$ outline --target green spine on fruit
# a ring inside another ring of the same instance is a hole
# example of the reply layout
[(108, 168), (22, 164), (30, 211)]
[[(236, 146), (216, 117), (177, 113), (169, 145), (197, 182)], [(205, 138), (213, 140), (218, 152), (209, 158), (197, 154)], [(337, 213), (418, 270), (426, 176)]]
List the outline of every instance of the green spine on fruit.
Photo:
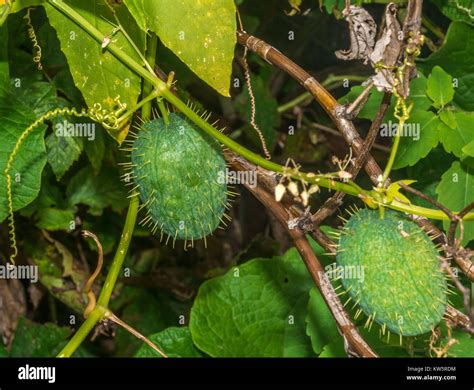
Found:
[(143, 124), (131, 149), (131, 168), (135, 185), (143, 205), (147, 210), (147, 215), (142, 222), (152, 227), (153, 231), (160, 230), (173, 239), (194, 240), (202, 238), (210, 234), (219, 226), (227, 204), (227, 186), (224, 177), (226, 166), (221, 147), (218, 142), (196, 128), (190, 122), (171, 112), (169, 116), (169, 123), (165, 124), (162, 119), (158, 118)]
[[(342, 277), (342, 283), (352, 302), (356, 302), (360, 309), (369, 317), (368, 323), (376, 322), (380, 324), (384, 334), (386, 329), (402, 336), (415, 336), (431, 331), (441, 320), (445, 312), (447, 301), (447, 287), (446, 276), (442, 271), (436, 247), (420, 227), (400, 213), (386, 209), (382, 220), (377, 210), (362, 209), (352, 215), (341, 232), (336, 258)], [(358, 271), (355, 267), (362, 267)]]

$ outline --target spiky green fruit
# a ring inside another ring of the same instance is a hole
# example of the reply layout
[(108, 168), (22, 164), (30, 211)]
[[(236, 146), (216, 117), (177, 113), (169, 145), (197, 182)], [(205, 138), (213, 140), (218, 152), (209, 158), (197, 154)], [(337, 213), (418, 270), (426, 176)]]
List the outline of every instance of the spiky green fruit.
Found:
[(437, 249), (427, 235), (413, 222), (400, 213), (385, 209), (385, 214), (382, 220), (377, 210), (362, 209), (351, 216), (341, 233), (336, 259), (341, 271), (343, 285), (353, 301), (358, 303), (361, 310), (370, 318), (389, 330), (403, 336), (413, 336), (428, 332), (441, 321), (444, 314), (447, 300), (447, 286), (445, 274), (441, 270)]
[(162, 119), (157, 119), (144, 123), (133, 145), (131, 156), (133, 177), (141, 199), (147, 210), (147, 216), (144, 221), (155, 230), (159, 229), (174, 239), (194, 240), (202, 238), (212, 233), (218, 226), (224, 213), (227, 201), (227, 186), (223, 174), (227, 168), (220, 145), (213, 139), (176, 114), (172, 113), (169, 116), (169, 124), (165, 125)]

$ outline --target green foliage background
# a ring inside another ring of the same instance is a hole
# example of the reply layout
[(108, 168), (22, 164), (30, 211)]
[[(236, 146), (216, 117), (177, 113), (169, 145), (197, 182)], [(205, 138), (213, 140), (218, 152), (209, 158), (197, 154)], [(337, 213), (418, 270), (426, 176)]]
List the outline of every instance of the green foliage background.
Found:
[[(239, 195), (230, 211), (233, 221), (228, 228), (207, 239), (207, 248), (199, 241), (194, 249), (167, 246), (145, 229), (138, 226), (112, 301), (112, 308), (119, 317), (144, 334), (172, 357), (284, 356), (289, 357), (325, 357), (346, 356), (332, 316), (308, 274), (295, 248), (285, 239), (281, 228), (246, 190), (238, 186)], [(0, 346), (0, 356), (55, 356), (80, 323), (86, 300), (81, 290), (97, 258), (96, 245), (81, 238), (80, 229), (90, 230), (100, 238), (105, 253), (105, 267), (97, 283), (101, 284), (119, 241), (128, 199), (119, 164), (128, 158), (117, 147), (127, 135), (129, 128), (109, 132), (97, 124), (94, 142), (80, 137), (57, 137), (53, 126), (66, 118), (59, 117), (37, 128), (27, 139), (16, 157), (13, 172), (22, 172), (21, 183), (13, 186), (20, 255), (17, 262), (39, 266), (40, 280), (36, 286), (0, 281), (1, 296), (15, 295), (15, 305), (6, 306), (0, 320), (6, 346)], [(287, 17), (290, 6), (285, 0), (206, 1), (209, 13), (196, 16), (189, 2), (164, 0), (143, 5), (137, 1), (127, 0), (117, 8), (119, 19), (140, 51), (145, 50), (147, 29), (160, 36), (156, 62), (164, 72), (175, 71), (179, 96), (213, 113), (211, 119), (220, 119), (230, 137), (256, 152), (261, 152), (258, 138), (250, 126), (250, 99), (239, 62), (233, 61), (235, 41), (235, 6), (240, 12), (246, 31), (264, 39), (322, 81), (338, 75), (348, 75), (349, 83), (328, 83), (329, 87), (342, 104), (353, 99), (363, 89), (350, 79), (369, 77), (370, 69), (357, 62), (338, 62), (333, 52), (347, 45), (347, 28), (341, 17), (342, 1), (303, 0), (300, 9), (312, 11)], [(110, 107), (116, 94), (130, 107), (136, 103), (141, 91), (141, 80), (85, 32), (44, 1), (17, 0), (0, 29), (0, 222), (0, 258), (5, 262), (11, 250), (8, 240), (6, 178), (3, 174), (7, 158), (24, 129), (37, 118), (55, 107), (91, 107), (95, 102)], [(431, 22), (423, 28), (432, 45), (424, 47), (418, 63), (419, 77), (412, 82), (410, 122), (421, 124), (419, 141), (402, 138), (393, 174), (395, 179), (416, 179), (415, 187), (456, 211), (474, 201), (474, 8), (468, 0), (426, 0), (423, 15)], [(309, 171), (335, 171), (329, 156), (347, 154), (342, 139), (330, 132), (314, 129), (313, 122), (330, 127), (331, 121), (317, 104), (305, 100), (297, 110), (281, 111), (278, 107), (303, 93), (302, 87), (252, 53), (248, 53), (257, 110), (256, 121), (263, 131), (274, 160), (284, 165), (289, 156)], [(103, 329), (94, 340), (84, 343), (74, 356), (160, 356), (122, 329)], [(403, 341), (379, 339), (378, 330), (366, 331), (361, 320), (357, 325), (369, 344), (382, 356), (429, 356), (429, 335)], [(113, 32), (113, 19), (103, 0), (68, 0), (69, 4), (102, 31)], [(33, 48), (23, 19), (28, 5), (38, 5), (31, 13), (42, 56), (43, 71), (39, 71), (32, 59)], [(368, 129), (383, 96), (375, 91), (355, 122), (363, 134)], [(474, 339), (456, 330), (453, 336), (461, 341), (448, 352), (453, 356), (474, 356)], [(111, 37), (122, 50), (139, 62), (140, 58), (121, 32)], [(386, 162), (389, 139), (380, 137), (375, 154), (377, 161)], [(360, 1), (378, 21), (383, 13), (383, 2)], [(465, 224), (463, 244), (472, 248), (474, 229), (473, 222)], [(327, 191), (312, 197), (312, 206), (315, 211), (329, 195)], [(333, 262), (315, 242), (310, 243), (327, 266)], [(323, 229), (332, 230), (341, 224), (334, 216)], [(450, 298), (457, 309), (464, 309), (459, 295)], [(394, 121), (393, 104), (384, 122)], [(175, 39), (181, 28), (186, 31), (185, 40)], [(361, 175), (360, 184), (370, 189), (369, 180)], [(294, 135), (288, 135), (289, 127), (296, 128)], [(439, 344), (447, 340), (445, 329)], [(346, 198), (347, 206), (355, 200)]]

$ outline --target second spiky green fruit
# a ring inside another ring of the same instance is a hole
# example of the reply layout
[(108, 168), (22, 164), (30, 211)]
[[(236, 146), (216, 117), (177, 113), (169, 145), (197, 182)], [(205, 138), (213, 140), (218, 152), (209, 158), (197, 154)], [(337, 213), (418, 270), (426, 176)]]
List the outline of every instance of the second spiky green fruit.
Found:
[(137, 185), (141, 200), (146, 206), (148, 213), (146, 221), (155, 229), (160, 229), (171, 237), (187, 240), (199, 239), (213, 232), (218, 226), (224, 213), (227, 201), (227, 186), (224, 177), (226, 165), (220, 145), (213, 139), (177, 114), (171, 113), (169, 117), (169, 123), (165, 124), (161, 118), (144, 123), (133, 145), (131, 156), (134, 181)]
[(404, 336), (413, 336), (428, 332), (442, 320), (446, 306), (447, 285), (445, 275), (441, 270), (437, 249), (420, 227), (400, 213), (386, 209), (383, 220), (376, 210), (362, 209), (350, 217), (341, 234), (337, 254), (337, 263), (341, 268), (343, 285), (353, 301), (357, 302), (364, 313), (389, 330)]

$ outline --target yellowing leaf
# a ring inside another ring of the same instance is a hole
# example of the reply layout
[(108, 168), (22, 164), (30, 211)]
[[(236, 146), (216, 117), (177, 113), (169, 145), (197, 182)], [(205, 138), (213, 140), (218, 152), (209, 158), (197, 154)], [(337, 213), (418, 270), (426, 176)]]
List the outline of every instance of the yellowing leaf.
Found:
[(236, 36), (235, 5), (232, 0), (198, 0), (194, 1), (178, 0), (156, 0), (152, 1), (126, 0), (125, 3), (141, 28), (145, 30), (151, 30), (159, 36), (164, 45), (174, 52), (193, 72), (222, 95), (229, 96), (229, 91)]

